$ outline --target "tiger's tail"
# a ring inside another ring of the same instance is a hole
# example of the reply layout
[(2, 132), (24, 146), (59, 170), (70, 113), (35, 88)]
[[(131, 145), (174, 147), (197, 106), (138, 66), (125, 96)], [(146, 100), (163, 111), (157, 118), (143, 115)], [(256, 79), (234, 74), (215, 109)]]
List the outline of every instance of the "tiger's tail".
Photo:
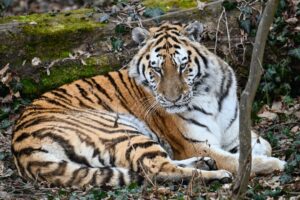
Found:
[(61, 160), (53, 158), (48, 155), (39, 156), (35, 155), (31, 155), (32, 159), (18, 159), (14, 157), (15, 162), (19, 173), (22, 177), (30, 179), (34, 181), (45, 181), (49, 183), (54, 186), (76, 186), (80, 187), (95, 186), (123, 186), (128, 185), (133, 182), (135, 182), (139, 185), (143, 184), (144, 178), (137, 173), (122, 167), (113, 167), (109, 166), (101, 167), (92, 167), (83, 165), (70, 161)]

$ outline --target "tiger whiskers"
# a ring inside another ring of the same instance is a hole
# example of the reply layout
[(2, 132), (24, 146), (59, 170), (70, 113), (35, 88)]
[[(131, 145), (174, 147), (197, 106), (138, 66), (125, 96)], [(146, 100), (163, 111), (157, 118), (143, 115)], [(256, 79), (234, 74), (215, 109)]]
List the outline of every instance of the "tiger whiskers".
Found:
[(155, 107), (157, 107), (159, 103), (155, 101), (154, 103), (149, 106), (145, 113), (144, 118), (147, 122), (147, 118), (151, 115), (149, 114), (152, 113), (156, 110)]

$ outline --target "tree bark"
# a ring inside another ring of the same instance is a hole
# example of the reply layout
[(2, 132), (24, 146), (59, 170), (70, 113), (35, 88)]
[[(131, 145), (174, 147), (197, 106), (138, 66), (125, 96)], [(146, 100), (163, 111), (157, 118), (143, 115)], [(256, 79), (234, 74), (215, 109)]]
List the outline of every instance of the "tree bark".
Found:
[(253, 101), (263, 72), (262, 66), (265, 46), (269, 30), (274, 18), (275, 13), (279, 0), (269, 0), (265, 8), (260, 22), (258, 28), (253, 49), (248, 80), (245, 88), (241, 95), (240, 106), (240, 132), (239, 136), (240, 144), (239, 167), (238, 174), (234, 184), (233, 193), (235, 199), (240, 199), (244, 194), (247, 188), (251, 170), (251, 162), (252, 158), (251, 149), (251, 110)]

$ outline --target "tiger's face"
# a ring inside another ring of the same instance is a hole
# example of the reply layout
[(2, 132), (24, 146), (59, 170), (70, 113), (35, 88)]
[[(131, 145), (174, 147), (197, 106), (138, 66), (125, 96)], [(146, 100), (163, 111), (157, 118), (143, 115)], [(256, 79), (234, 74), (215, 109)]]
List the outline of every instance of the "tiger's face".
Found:
[(133, 30), (133, 38), (135, 41), (143, 39), (140, 43), (142, 46), (138, 53), (133, 59), (131, 63), (129, 73), (133, 77), (151, 91), (158, 103), (170, 113), (178, 113), (183, 112), (188, 109), (188, 107), (197, 90), (197, 83), (200, 83), (203, 76), (206, 63), (204, 56), (197, 50), (197, 42), (195, 39), (203, 29), (201, 24), (197, 22), (187, 26), (170, 24), (168, 23), (156, 28), (152, 28), (149, 32), (143, 29)]

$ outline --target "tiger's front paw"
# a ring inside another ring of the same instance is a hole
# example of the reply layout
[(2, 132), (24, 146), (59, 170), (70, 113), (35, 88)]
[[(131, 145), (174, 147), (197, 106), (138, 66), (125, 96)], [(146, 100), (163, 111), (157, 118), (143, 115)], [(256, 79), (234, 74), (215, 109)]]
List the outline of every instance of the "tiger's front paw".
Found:
[(211, 173), (211, 177), (209, 178), (207, 178), (206, 182), (209, 183), (218, 182), (223, 184), (232, 182), (233, 178), (232, 174), (229, 172), (225, 170), (217, 170), (215, 171), (210, 171)]
[(202, 158), (197, 158), (199, 159), (195, 161), (194, 166), (195, 168), (205, 170), (217, 170), (217, 168), (216, 161), (213, 159), (209, 157), (200, 157)]

